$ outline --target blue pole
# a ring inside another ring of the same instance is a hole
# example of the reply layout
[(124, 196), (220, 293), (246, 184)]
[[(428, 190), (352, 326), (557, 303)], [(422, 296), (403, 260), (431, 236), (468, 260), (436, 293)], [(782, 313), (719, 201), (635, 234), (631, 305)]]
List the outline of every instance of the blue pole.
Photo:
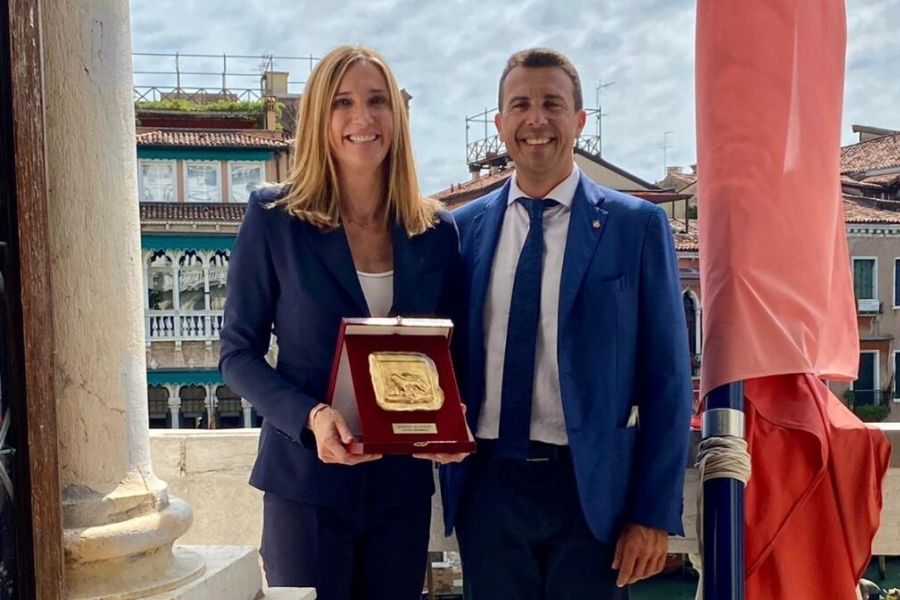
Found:
[[(703, 534), (704, 554), (703, 558), (704, 600), (744, 600), (744, 488), (740, 481), (728, 478), (717, 478), (703, 483)], [(736, 382), (715, 388), (706, 396), (706, 411), (703, 418), (703, 439), (728, 435), (744, 437), (743, 382)]]

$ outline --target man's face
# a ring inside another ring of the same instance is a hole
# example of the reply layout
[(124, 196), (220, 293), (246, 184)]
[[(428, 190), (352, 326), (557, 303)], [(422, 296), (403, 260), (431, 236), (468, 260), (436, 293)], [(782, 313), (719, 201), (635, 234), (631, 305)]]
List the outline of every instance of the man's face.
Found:
[(526, 68), (518, 66), (509, 71), (503, 86), (503, 103), (495, 119), (500, 139), (504, 142), (520, 176), (532, 179), (561, 181), (571, 172), (573, 159), (573, 145), (585, 124), (586, 116), (584, 110), (575, 110), (574, 83), (561, 67)]

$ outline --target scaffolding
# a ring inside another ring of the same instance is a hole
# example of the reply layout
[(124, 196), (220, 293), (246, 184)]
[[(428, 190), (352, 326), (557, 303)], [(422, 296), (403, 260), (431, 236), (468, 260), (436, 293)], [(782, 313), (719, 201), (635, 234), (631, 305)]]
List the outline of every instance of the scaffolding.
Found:
[[(167, 100), (184, 100), (200, 104), (205, 104), (220, 101), (243, 102), (256, 102), (269, 95), (296, 96), (302, 91), (305, 81), (290, 81), (288, 72), (309, 74), (319, 59), (311, 55), (303, 57), (294, 56), (207, 54), (133, 52), (134, 100), (141, 102), (153, 102)], [(295, 67), (289, 70), (286, 66)]]
[[(493, 108), (465, 118), (466, 130), (466, 160), (470, 171), (477, 171), (505, 166), (509, 160), (509, 155), (504, 145), (495, 132), (494, 123), (497, 109)], [(600, 158), (601, 154), (601, 139), (599, 135), (583, 134), (575, 141), (575, 146), (590, 155)], [(585, 110), (588, 118), (600, 119), (600, 109), (589, 108)]]

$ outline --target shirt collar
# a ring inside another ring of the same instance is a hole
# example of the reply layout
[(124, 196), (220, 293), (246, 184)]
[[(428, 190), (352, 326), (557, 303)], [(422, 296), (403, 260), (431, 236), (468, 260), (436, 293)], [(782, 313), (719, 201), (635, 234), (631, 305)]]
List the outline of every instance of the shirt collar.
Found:
[[(578, 166), (573, 163), (573, 168), (569, 176), (552, 189), (543, 199), (553, 199), (570, 210), (580, 178), (580, 170)], [(530, 197), (521, 190), (518, 185), (515, 171), (511, 177), (511, 183), (507, 202), (507, 206), (514, 202), (519, 198), (524, 197)]]

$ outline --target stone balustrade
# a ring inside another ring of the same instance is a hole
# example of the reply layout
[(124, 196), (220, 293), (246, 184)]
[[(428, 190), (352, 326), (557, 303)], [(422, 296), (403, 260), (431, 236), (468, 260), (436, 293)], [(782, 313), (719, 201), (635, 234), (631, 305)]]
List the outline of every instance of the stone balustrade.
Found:
[[(236, 430), (151, 430), (151, 451), (155, 473), (167, 482), (172, 493), (188, 502), (194, 510), (194, 524), (179, 543), (192, 544), (258, 545), (262, 523), (262, 493), (248, 485), (249, 474), (256, 456), (259, 429), (240, 429)], [(900, 555), (900, 439), (900, 422), (878, 425), (888, 435), (894, 449), (891, 466), (886, 478), (884, 504), (881, 527), (874, 541), (873, 550), (876, 555)], [(684, 509), (687, 538), (673, 537), (670, 541), (671, 552), (687, 553), (696, 551), (695, 525), (696, 515), (697, 471), (689, 467), (686, 477)], [(431, 546), (433, 550), (455, 550), (455, 540), (444, 538), (441, 532), (439, 495), (435, 494)]]

